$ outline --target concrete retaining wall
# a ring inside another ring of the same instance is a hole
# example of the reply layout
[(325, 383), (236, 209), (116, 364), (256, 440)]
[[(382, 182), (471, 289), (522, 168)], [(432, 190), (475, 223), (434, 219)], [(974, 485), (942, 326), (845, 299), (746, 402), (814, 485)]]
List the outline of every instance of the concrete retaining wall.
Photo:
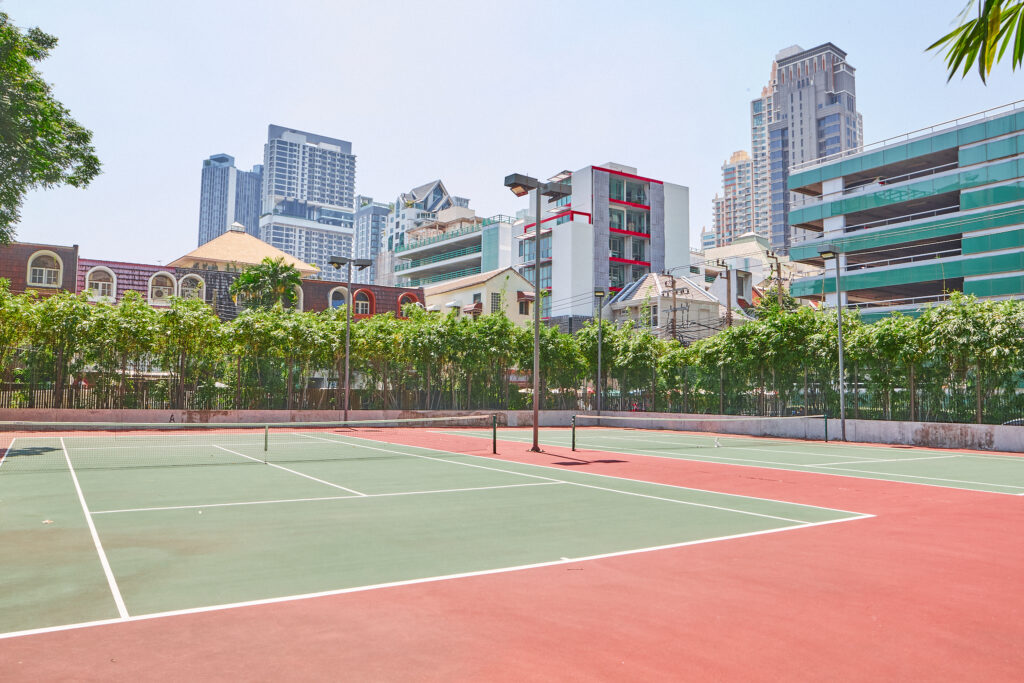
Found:
[[(1024, 426), (1016, 426), (853, 420), (847, 419), (847, 437), (848, 441), (934, 447), (941, 448), (1024, 452)], [(0, 409), (0, 421), (18, 421), (78, 423), (101, 422), (130, 423), (273, 423), (337, 421), (343, 418), (342, 411), (289, 411), (285, 410), (219, 411), (33, 409)], [(601, 419), (589, 416), (580, 419), (580, 425), (627, 426), (613, 417), (630, 417), (629, 426), (654, 429), (692, 429), (729, 434), (820, 440), (824, 438), (825, 426), (823, 418), (790, 418), (770, 420), (688, 414), (619, 412), (605, 410)], [(437, 411), (353, 410), (349, 417), (353, 420), (391, 419), (498, 414), (499, 425), (517, 427), (531, 426), (532, 411)], [(539, 424), (543, 427), (567, 427), (574, 411), (541, 411)], [(828, 438), (836, 441), (840, 435), (839, 420), (831, 418), (828, 422)]]

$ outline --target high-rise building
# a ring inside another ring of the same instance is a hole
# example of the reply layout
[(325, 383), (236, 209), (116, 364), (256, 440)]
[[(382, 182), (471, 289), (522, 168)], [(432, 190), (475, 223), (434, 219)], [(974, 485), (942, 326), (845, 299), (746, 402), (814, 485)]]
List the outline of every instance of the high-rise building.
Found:
[(320, 278), (342, 281), (345, 275), (327, 266), (330, 255), (352, 255), (354, 224), (354, 210), (355, 159), (350, 142), (270, 124), (264, 152), (262, 211), (259, 226), (260, 239), (320, 269)]
[(791, 233), (788, 218), (790, 199), (787, 183), (790, 167), (859, 147), (862, 143), (862, 119), (856, 108), (855, 70), (846, 60), (846, 53), (830, 42), (808, 50), (795, 46), (785, 49), (776, 56), (771, 87), (771, 121), (766, 121), (768, 141), (770, 224), (768, 236), (773, 249), (785, 253), (791, 245)]
[(225, 233), (230, 225), (237, 222), (245, 226), (246, 232), (254, 236), (259, 235), (259, 220), (261, 204), (262, 166), (257, 164), (248, 172), (236, 169), (233, 156), (226, 154), (216, 154), (203, 161), (201, 180), (198, 244), (201, 245)]
[(450, 195), (441, 180), (435, 180), (414, 188), (408, 192), (402, 193), (396, 198), (393, 210), (389, 216), (386, 232), (383, 236), (375, 268), (378, 285), (395, 286), (396, 252), (405, 244), (408, 232), (438, 220), (438, 212), (455, 207), (468, 208), (470, 199)]
[(714, 197), (713, 204), (714, 230), (716, 245), (723, 246), (731, 243), (735, 238), (752, 230), (752, 163), (750, 155), (746, 151), (741, 150), (734, 153), (722, 167), (723, 197)]
[[(687, 187), (638, 175), (636, 168), (614, 163), (588, 166), (575, 172), (563, 171), (550, 180), (571, 185), (571, 195), (554, 200), (542, 200), (539, 277), (541, 288), (550, 291), (542, 300), (542, 316), (558, 323), (594, 315), (594, 289), (617, 291), (649, 274), (689, 264), (689, 191)], [(514, 254), (516, 267), (527, 280), (534, 282), (536, 216), (513, 225), (513, 233), (519, 244)], [(529, 206), (533, 208), (535, 199), (531, 192)]]
[(703, 226), (700, 235), (700, 251), (702, 252), (707, 249), (714, 248), (716, 245), (716, 238), (715, 231)]
[(776, 78), (777, 65), (773, 60), (769, 84), (762, 89), (761, 96), (751, 102), (750, 109), (751, 139), (751, 231), (758, 235), (766, 237), (770, 234), (770, 172), (768, 150), (768, 126), (773, 120), (773, 91)]
[(353, 257), (363, 259), (370, 259), (374, 264), (368, 268), (354, 272), (353, 281), (363, 284), (372, 284), (376, 282), (376, 262), (387, 227), (387, 221), (392, 209), (392, 205), (373, 201), (371, 197), (356, 196), (356, 210), (354, 216), (354, 236)]
[[(861, 318), (869, 323), (894, 312), (912, 315), (923, 308), (946, 301), (954, 291), (987, 299), (1024, 298), (1024, 127), (1024, 109), (1017, 103), (927, 128), (821, 160), (810, 161), (792, 168), (788, 186), (798, 198), (788, 216), (796, 232), (790, 258), (826, 271), (794, 282), (790, 291), (794, 296), (837, 303), (836, 266), (841, 270), (839, 304), (860, 310)], [(822, 253), (836, 254), (825, 262)]]

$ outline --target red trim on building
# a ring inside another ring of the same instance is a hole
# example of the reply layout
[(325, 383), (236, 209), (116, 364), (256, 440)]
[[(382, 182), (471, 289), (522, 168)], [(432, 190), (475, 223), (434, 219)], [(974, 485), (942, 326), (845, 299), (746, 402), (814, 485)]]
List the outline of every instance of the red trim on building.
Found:
[(620, 176), (658, 184), (663, 184), (663, 181), (614, 170), (598, 166), (594, 166), (593, 169)]
[(609, 286), (609, 290), (614, 292), (618, 292), (622, 291), (623, 287), (621, 287)]
[(639, 232), (621, 229), (609, 228), (609, 231), (615, 233), (622, 234), (650, 239), (651, 235), (646, 233)]
[[(583, 212), (569, 210), (542, 220), (541, 224), (569, 215), (572, 221), (575, 215), (583, 215), (587, 217), (588, 222), (592, 222), (592, 218), (591, 214)], [(523, 233), (527, 232), (529, 229), (534, 227), (537, 223), (532, 223), (524, 226)]]
[(610, 203), (648, 210), (650, 210), (649, 205), (646, 205), (608, 198)]
[(641, 261), (622, 258), (616, 257), (609, 257), (609, 260), (614, 262), (635, 265), (641, 265), (645, 266), (650, 267), (650, 262)]

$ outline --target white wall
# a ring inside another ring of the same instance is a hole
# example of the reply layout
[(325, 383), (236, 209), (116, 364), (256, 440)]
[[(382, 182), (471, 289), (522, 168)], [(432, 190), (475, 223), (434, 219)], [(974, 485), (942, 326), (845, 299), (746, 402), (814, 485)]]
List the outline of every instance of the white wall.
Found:
[(665, 199), (665, 269), (689, 265), (690, 258), (689, 188), (672, 183), (663, 183)]
[(593, 311), (593, 278), (594, 256), (593, 229), (583, 216), (579, 219), (556, 226), (552, 231), (552, 298), (551, 315), (591, 315)]

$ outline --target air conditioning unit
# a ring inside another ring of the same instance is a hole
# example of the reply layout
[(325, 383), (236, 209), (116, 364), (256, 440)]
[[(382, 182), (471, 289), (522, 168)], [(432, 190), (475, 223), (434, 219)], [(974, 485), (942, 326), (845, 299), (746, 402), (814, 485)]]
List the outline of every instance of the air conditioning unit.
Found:
[(165, 288), (159, 287), (154, 289), (154, 298), (159, 299), (168, 298), (171, 296), (171, 292)]

